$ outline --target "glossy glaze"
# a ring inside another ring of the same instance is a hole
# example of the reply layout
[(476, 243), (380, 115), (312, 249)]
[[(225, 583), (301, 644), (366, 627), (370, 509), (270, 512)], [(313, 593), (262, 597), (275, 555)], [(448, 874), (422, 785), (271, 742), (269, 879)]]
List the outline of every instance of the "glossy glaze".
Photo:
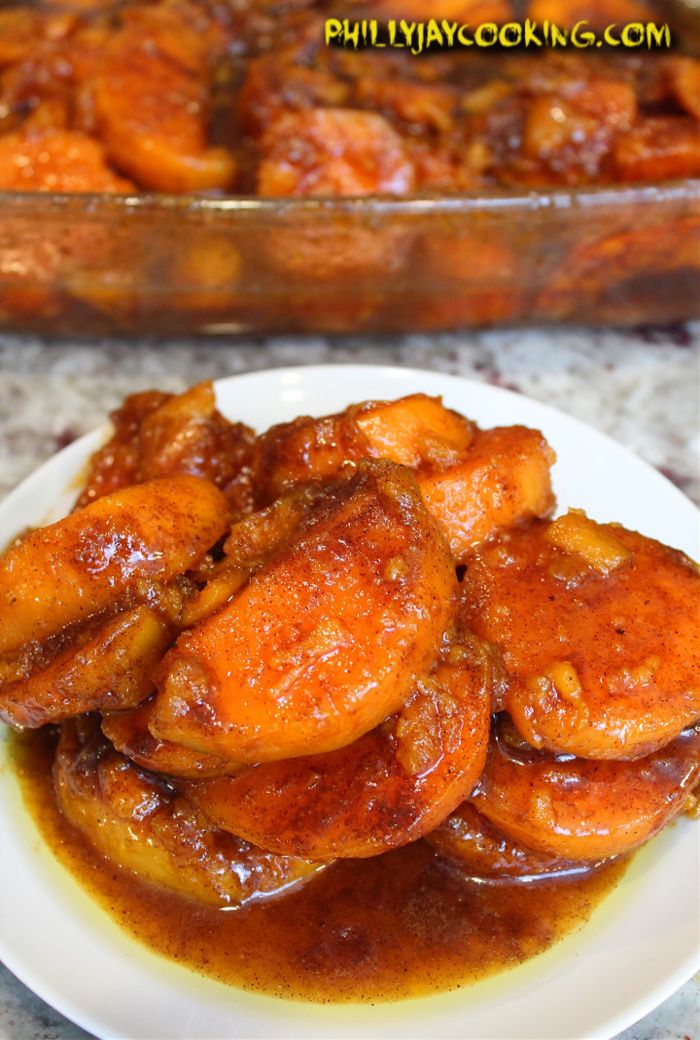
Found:
[(582, 923), (623, 875), (622, 863), (573, 882), (545, 882), (534, 886), (481, 886), (469, 882), (421, 842), (384, 856), (336, 865), (297, 893), (279, 901), (226, 913), (197, 905), (139, 882), (100, 857), (57, 811), (49, 778), (53, 747), (43, 734), (14, 739), (15, 756), (26, 802), (49, 846), (94, 898), (131, 935), (164, 956), (225, 983), (282, 997), (318, 1002), (389, 1001), (443, 991), (470, 984), (527, 960)]

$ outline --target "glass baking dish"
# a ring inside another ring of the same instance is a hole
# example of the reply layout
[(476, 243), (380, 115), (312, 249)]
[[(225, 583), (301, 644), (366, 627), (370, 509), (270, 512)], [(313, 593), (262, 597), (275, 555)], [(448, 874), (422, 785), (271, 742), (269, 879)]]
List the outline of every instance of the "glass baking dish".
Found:
[[(514, 191), (494, 189), (478, 194), (345, 198), (263, 198), (150, 195), (90, 195), (0, 191), (0, 328), (62, 335), (317, 332), (327, 333), (428, 331), (513, 324), (571, 323), (627, 325), (676, 322), (700, 317), (700, 178), (673, 182)], [(700, 8), (697, 0), (668, 0), (663, 7), (688, 52), (700, 54)]]
[(396, 199), (209, 199), (173, 196), (54, 195), (16, 192), (0, 193), (0, 328), (57, 334), (128, 334), (421, 331), (529, 323), (639, 324), (676, 322), (700, 316), (700, 179), (659, 185)]

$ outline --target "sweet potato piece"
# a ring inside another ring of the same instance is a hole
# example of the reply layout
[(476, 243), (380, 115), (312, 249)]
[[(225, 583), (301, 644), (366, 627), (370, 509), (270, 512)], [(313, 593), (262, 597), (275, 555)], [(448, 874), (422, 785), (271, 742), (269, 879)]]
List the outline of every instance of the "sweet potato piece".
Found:
[[(414, 129), (419, 126), (424, 131), (449, 133), (453, 128), (455, 111), (459, 100), (459, 93), (453, 84), (412, 82), (408, 79), (375, 79), (368, 76), (357, 80), (357, 96), (360, 102), (370, 110), (388, 114), (395, 120), (402, 121)], [(409, 140), (409, 154), (413, 153)]]
[(118, 751), (139, 766), (150, 771), (184, 779), (221, 776), (236, 772), (241, 767), (217, 756), (195, 752), (171, 742), (158, 740), (150, 732), (148, 725), (152, 712), (152, 700), (127, 711), (111, 711), (103, 715), (101, 725), (102, 731)]
[(371, 451), (363, 438), (358, 446), (358, 432), (349, 418), (349, 411), (321, 418), (300, 417), (290, 422), (273, 426), (258, 438), (255, 451), (255, 485), (257, 501), (261, 505), (267, 505), (292, 488), (304, 485), (313, 481), (329, 479), (338, 473), (346, 462), (355, 461), (357, 457), (371, 457)]
[[(4, 220), (0, 254), (2, 285), (0, 289), (0, 311), (5, 318), (47, 321), (62, 314), (67, 289), (86, 267), (97, 271), (109, 263), (112, 248), (105, 228), (97, 225), (77, 227), (66, 220), (45, 222), (39, 227), (35, 219), (17, 214)], [(81, 132), (41, 125), (41, 117), (51, 117), (52, 104), (46, 101), (20, 129), (0, 136), (0, 189), (24, 191), (110, 193), (131, 191), (132, 186), (109, 168), (100, 144)]]
[(409, 194), (415, 186), (414, 170), (400, 136), (381, 115), (357, 110), (321, 108), (285, 114), (268, 129), (261, 143), (263, 157), (258, 174), (258, 193), (262, 196), (355, 196), (379, 193)]
[(414, 467), (425, 505), (442, 526), (458, 564), (473, 547), (501, 527), (507, 527), (524, 518), (548, 516), (554, 505), (550, 474), (555, 455), (541, 434), (520, 426), (480, 431), (467, 419), (443, 407), (441, 400), (418, 394), (393, 402), (371, 402), (322, 419), (303, 418), (273, 427), (257, 441), (256, 485), (262, 501), (273, 499), (285, 488), (327, 477), (346, 463), (366, 457), (385, 457)]
[(677, 100), (689, 114), (700, 120), (700, 60), (692, 57), (674, 55), (669, 61), (668, 68), (670, 87)]
[(200, 77), (170, 59), (167, 55), (145, 49), (137, 33), (132, 31), (114, 39), (105, 58), (104, 67), (91, 86), (96, 124), (111, 160), (124, 172), (144, 187), (166, 192), (184, 193), (231, 186), (236, 172), (236, 164), (232, 155), (222, 147), (207, 147), (204, 109), (206, 97)]
[(143, 880), (212, 906), (236, 906), (270, 897), (310, 879), (322, 869), (322, 865), (271, 855), (229, 834), (213, 829), (204, 817), (182, 796), (174, 793), (171, 786), (156, 777), (145, 773), (114, 751), (101, 735), (95, 719), (64, 722), (54, 765), (54, 781), (58, 803), (63, 813), (103, 855)]
[(252, 430), (242, 424), (229, 422), (217, 409), (213, 384), (208, 380), (178, 395), (162, 394), (153, 391), (130, 396), (111, 417), (115, 428), (114, 436), (93, 456), (85, 486), (78, 503), (80, 507), (114, 490), (160, 477), (187, 474), (208, 479), (225, 493), (235, 515), (250, 511), (249, 465), (255, 437)]
[[(524, 271), (521, 260), (516, 251), (503, 234), (498, 234), (494, 228), (490, 227), (480, 233), (472, 231), (466, 233), (447, 230), (438, 232), (434, 229), (425, 234), (421, 244), (420, 259), (441, 283), (446, 283), (446, 305), (451, 302), (455, 305), (470, 303), (478, 309), (481, 296), (486, 296), (489, 306), (493, 306), (492, 297), (498, 294), (509, 300), (520, 291), (514, 287), (523, 279)], [(471, 297), (465, 303), (463, 296)]]
[(489, 656), (476, 640), (445, 646), (441, 662), (417, 682), (414, 692), (399, 714), (352, 744), (328, 754), (259, 765), (238, 776), (192, 784), (183, 788), (207, 816), (221, 826), (273, 851), (318, 859), (370, 857), (420, 838), (447, 816), (476, 782), (483, 768), (488, 738), (492, 681)]
[(0, 653), (9, 653), (27, 642), (44, 640), (68, 625), (82, 621), (135, 595), (139, 582), (168, 582), (198, 562), (226, 530), (228, 520), (226, 500), (211, 483), (191, 476), (177, 476), (132, 487), (106, 497), (49, 526), (32, 531), (0, 557)]
[(618, 139), (614, 151), (614, 163), (617, 176), (621, 181), (659, 181), (667, 179), (693, 177), (700, 174), (700, 137), (697, 121), (690, 117), (676, 116), (657, 116), (648, 118)]
[[(341, 108), (319, 108), (282, 114), (266, 131), (260, 143), (262, 158), (258, 168), (256, 192), (265, 197), (310, 196), (356, 196), (380, 193), (406, 195), (415, 188), (415, 172), (402, 138), (380, 114)], [(320, 281), (334, 283), (342, 306), (347, 306), (347, 280), (368, 282), (402, 266), (408, 247), (407, 230), (381, 226), (356, 212), (307, 221), (303, 230), (279, 228), (262, 246), (271, 267), (305, 283)], [(302, 307), (307, 323), (309, 307)]]
[(497, 828), (469, 802), (465, 802), (425, 839), (443, 856), (460, 865), (470, 876), (496, 880), (545, 878), (554, 875), (568, 875), (590, 869), (591, 865), (559, 857), (536, 852), (509, 838)]
[(549, 526), (544, 539), (551, 545), (568, 555), (582, 558), (593, 570), (606, 577), (619, 567), (631, 561), (633, 554), (610, 529), (591, 521), (582, 510), (571, 509), (568, 513), (552, 522)]
[(234, 760), (253, 763), (328, 751), (351, 743), (401, 707), (411, 690), (413, 678), (425, 669), (454, 611), (456, 584), (453, 564), (442, 535), (425, 510), (410, 472), (389, 462), (366, 461), (351, 478), (330, 483), (291, 538), (224, 609), (183, 636), (164, 660), (151, 726), (153, 735)]
[(237, 288), (244, 271), (244, 260), (240, 247), (223, 234), (211, 233), (203, 237), (200, 227), (193, 232), (191, 243), (183, 234), (180, 240), (169, 271), (169, 278), (177, 294), (178, 306), (190, 313), (201, 313), (213, 316), (222, 311), (228, 317), (237, 297)]
[(478, 431), (470, 449), (457, 465), (419, 477), (419, 485), (427, 507), (446, 533), (455, 559), (461, 563), (473, 547), (500, 529), (512, 526), (525, 518), (549, 516), (554, 506), (550, 469), (556, 456), (540, 432), (518, 426)]
[(259, 571), (278, 553), (282, 551), (315, 504), (325, 497), (325, 489), (318, 484), (298, 489), (279, 498), (267, 508), (245, 517), (234, 524), (223, 546), (225, 556), (217, 562), (206, 561), (201, 571), (201, 576), (205, 582), (204, 586), (187, 596), (178, 620), (182, 629), (191, 628), (203, 621), (225, 606), (246, 584), (253, 575)]
[(96, 73), (111, 31), (106, 21), (81, 19), (77, 14), (58, 13), (51, 15), (39, 12), (40, 30), (22, 58), (3, 72), (0, 91), (3, 112), (0, 118), (5, 125), (14, 117), (25, 129), (56, 128), (65, 127), (90, 133), (93, 128), (83, 93), (83, 84)]
[(128, 52), (139, 50), (151, 54), (155, 53), (194, 75), (206, 76), (213, 61), (224, 52), (226, 44), (221, 25), (209, 6), (193, 0), (171, 0), (165, 3), (124, 5), (119, 12), (119, 31), (112, 33), (111, 58), (117, 54), (128, 57)]
[(562, 180), (567, 183), (596, 178), (600, 174), (601, 164), (618, 136), (631, 130), (637, 114), (637, 100), (633, 86), (623, 80), (591, 77), (577, 83), (564, 82), (551, 92), (539, 94), (529, 104), (525, 119), (522, 148), (524, 156), (546, 166), (549, 179)]
[(78, 131), (57, 128), (39, 130), (23, 129), (0, 136), (0, 189), (7, 190), (66, 192), (125, 193), (132, 190), (132, 185), (126, 180), (116, 175), (107, 165), (103, 148), (97, 141)]
[(349, 97), (350, 85), (337, 77), (325, 62), (322, 68), (319, 62), (310, 67), (297, 59), (298, 49), (292, 45), (291, 51), (285, 51), (281, 56), (276, 52), (264, 54), (251, 59), (247, 65), (244, 78), (236, 99), (236, 121), (244, 131), (258, 139), (281, 117), (291, 111), (330, 107), (340, 109)]
[(438, 467), (443, 468), (456, 463), (473, 442), (475, 429), (472, 423), (457, 413), (444, 407), (441, 400), (422, 394), (416, 394), (396, 401), (374, 403), (357, 409), (353, 414), (354, 423), (361, 436), (365, 438), (370, 453), (373, 457), (386, 458), (415, 469)]
[(383, 458), (415, 468), (455, 463), (469, 447), (474, 437), (474, 425), (462, 416), (445, 408), (440, 399), (421, 394), (414, 394), (395, 401), (368, 402), (335, 415), (319, 418), (301, 417), (289, 423), (274, 426), (257, 440), (256, 484), (261, 502), (271, 501), (290, 487), (334, 476), (346, 462), (368, 457)]
[(13, 65), (31, 57), (45, 40), (59, 39), (68, 34), (73, 26), (75, 19), (74, 15), (66, 12), (52, 13), (18, 5), (0, 11), (0, 68)]
[(31, 9), (17, 9), (0, 11), (0, 67), (14, 64), (30, 54), (40, 35), (41, 16)]
[(156, 391), (146, 391), (127, 396), (121, 406), (110, 415), (114, 433), (106, 443), (90, 459), (84, 486), (76, 505), (79, 509), (102, 497), (134, 484), (143, 482), (140, 478), (141, 462), (140, 430), (145, 417), (172, 399), (173, 395)]
[(171, 629), (167, 621), (148, 606), (139, 606), (103, 623), (76, 647), (72, 645), (46, 666), (0, 691), (0, 718), (8, 724), (18, 727), (34, 728), (94, 710), (127, 707), (140, 703), (153, 689), (152, 675), (170, 641)]
[(478, 551), (469, 562), (464, 580), (466, 620), (481, 637), (500, 646), (508, 678), (503, 704), (523, 736), (532, 746), (594, 759), (636, 759), (665, 745), (700, 717), (700, 574), (686, 556), (618, 525), (599, 525), (605, 544), (620, 544), (624, 551), (614, 568), (600, 570), (584, 544), (567, 552), (555, 543), (562, 540), (557, 521), (504, 534)]
[(472, 800), (477, 809), (510, 838), (544, 854), (576, 860), (598, 860), (628, 852), (650, 838), (682, 811), (688, 795), (700, 777), (700, 728), (689, 730), (663, 749), (635, 762), (601, 762), (579, 759), (559, 759), (533, 751), (516, 738), (508, 739), (508, 726), (497, 726), (490, 744), (486, 767)]
[[(540, 296), (537, 307), (558, 318), (565, 319), (593, 311), (611, 321), (638, 320), (641, 306), (640, 285), (645, 298), (654, 293), (652, 306), (658, 310), (662, 296), (670, 320), (679, 317), (675, 310), (678, 286), (687, 287), (687, 301), (700, 297), (700, 218), (691, 214), (621, 232), (590, 242), (584, 241), (574, 247), (560, 270)], [(674, 287), (672, 293), (665, 292), (668, 286)]]

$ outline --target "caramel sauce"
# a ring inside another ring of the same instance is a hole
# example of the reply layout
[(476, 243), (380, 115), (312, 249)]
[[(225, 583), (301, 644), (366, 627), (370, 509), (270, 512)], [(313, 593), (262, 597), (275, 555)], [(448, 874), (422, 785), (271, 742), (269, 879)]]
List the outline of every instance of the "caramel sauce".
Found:
[(619, 861), (587, 875), (533, 883), (484, 884), (469, 880), (423, 842), (371, 859), (339, 862), (294, 894), (234, 911), (212, 910), (144, 883), (103, 858), (63, 817), (55, 803), (51, 775), (54, 739), (46, 730), (11, 738), (12, 759), (27, 807), (49, 847), (95, 899), (133, 937), (160, 954), (220, 982), (271, 995), (314, 1002), (392, 1001), (442, 992), (470, 984), (524, 962), (585, 923), (597, 905), (622, 877), (628, 861)]

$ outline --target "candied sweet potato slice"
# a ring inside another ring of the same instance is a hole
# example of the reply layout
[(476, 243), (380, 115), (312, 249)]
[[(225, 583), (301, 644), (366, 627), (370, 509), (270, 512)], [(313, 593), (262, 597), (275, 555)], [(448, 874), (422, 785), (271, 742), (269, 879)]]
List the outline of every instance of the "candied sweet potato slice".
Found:
[(256, 486), (263, 502), (273, 500), (288, 488), (333, 476), (348, 461), (356, 461), (364, 457), (384, 458), (415, 468), (455, 463), (470, 446), (474, 437), (474, 424), (457, 413), (446, 408), (440, 399), (423, 394), (415, 394), (393, 401), (374, 401), (348, 408), (345, 412), (320, 418), (301, 417), (288, 423), (276, 425), (259, 437), (257, 445)]
[(514, 879), (527, 880), (555, 875), (568, 875), (590, 869), (590, 865), (556, 856), (536, 852), (513, 840), (500, 831), (467, 800), (425, 839), (443, 856), (458, 864), (472, 877), (500, 880)]
[(697, 120), (700, 120), (700, 59), (688, 56), (675, 55), (669, 59), (668, 72), (671, 90), (683, 108)]
[(75, 507), (81, 508), (102, 497), (137, 483), (141, 483), (141, 458), (140, 431), (145, 418), (172, 399), (172, 395), (156, 391), (146, 391), (127, 396), (119, 408), (110, 415), (114, 432), (104, 445), (92, 455), (80, 496)]
[(522, 150), (525, 157), (541, 165), (547, 172), (547, 179), (572, 183), (594, 179), (600, 175), (602, 165), (615, 141), (631, 129), (637, 114), (637, 100), (633, 86), (622, 79), (598, 77), (554, 85), (549, 93), (540, 93), (528, 104), (523, 130)]
[(579, 860), (598, 860), (628, 852), (653, 836), (683, 810), (687, 797), (700, 778), (700, 728), (689, 729), (670, 744), (647, 757), (634, 762), (563, 759), (532, 751), (514, 734), (508, 739), (508, 724), (499, 723), (490, 744), (486, 767), (472, 800), (477, 809), (510, 838), (544, 854)]
[(689, 299), (700, 298), (700, 218), (691, 214), (686, 217), (667, 218), (654, 223), (576, 244), (561, 269), (542, 293), (538, 305), (556, 317), (566, 319), (592, 310), (614, 322), (631, 315), (636, 321), (640, 311), (640, 285), (645, 296), (651, 291), (655, 294), (653, 306), (657, 309), (662, 296), (671, 316), (678, 286), (688, 286)]
[(75, 24), (75, 15), (69, 12), (52, 13), (28, 5), (4, 6), (0, 11), (0, 69), (32, 58), (44, 41), (58, 40), (69, 34)]
[(427, 507), (447, 534), (451, 549), (458, 562), (462, 562), (473, 547), (499, 530), (513, 526), (527, 518), (548, 516), (555, 505), (550, 470), (555, 458), (554, 453), (541, 433), (521, 426), (513, 426), (481, 431), (477, 433), (470, 448), (461, 461), (450, 467), (420, 476), (419, 485)]
[(132, 185), (109, 168), (102, 145), (81, 131), (50, 127), (38, 129), (25, 128), (0, 136), (0, 190), (10, 190), (89, 193), (124, 193), (132, 190)]
[(268, 854), (227, 833), (213, 829), (200, 812), (161, 779), (144, 772), (115, 751), (101, 735), (96, 720), (82, 719), (63, 723), (54, 766), (54, 781), (58, 803), (64, 814), (98, 850), (123, 869), (136, 873), (140, 879), (214, 907), (235, 906), (265, 898), (309, 880), (322, 869), (321, 865)]
[(517, 426), (481, 431), (460, 415), (445, 408), (439, 399), (417, 394), (392, 402), (369, 402), (336, 415), (315, 419), (305, 417), (273, 428), (259, 438), (257, 452), (256, 483), (263, 500), (276, 497), (284, 488), (329, 476), (347, 462), (366, 457), (386, 457), (414, 468), (424, 501), (445, 532), (457, 563), (477, 544), (500, 528), (508, 527), (526, 518), (548, 516), (554, 505), (550, 471), (555, 455), (540, 432)]
[(614, 162), (617, 178), (623, 181), (659, 181), (677, 178), (694, 177), (700, 175), (700, 135), (697, 120), (690, 117), (676, 116), (650, 116), (617, 140), (614, 151)]
[(153, 735), (234, 760), (252, 763), (332, 750), (352, 742), (398, 709), (410, 693), (413, 680), (428, 665), (454, 611), (456, 584), (453, 562), (440, 531), (425, 510), (410, 471), (388, 462), (366, 461), (351, 478), (331, 482), (289, 540), (225, 608), (184, 635), (164, 660), (151, 726)]
[(263, 196), (358, 196), (378, 193), (409, 194), (415, 186), (414, 169), (400, 136), (384, 118), (376, 113), (340, 108), (320, 108), (284, 114), (266, 131), (261, 143), (263, 157), (258, 174), (258, 193)]
[[(384, 117), (374, 112), (337, 108), (318, 108), (284, 113), (269, 126), (259, 144), (262, 156), (257, 173), (256, 194), (267, 197), (362, 196), (376, 193), (406, 195), (416, 187), (414, 167), (402, 138)], [(408, 249), (407, 230), (396, 227), (386, 228), (356, 212), (308, 220), (303, 228), (279, 228), (263, 246), (269, 265), (308, 286), (309, 282), (322, 282), (333, 288), (342, 305), (347, 293), (348, 279), (369, 284), (402, 266)], [(302, 308), (306, 324), (316, 302), (304, 301)], [(291, 88), (284, 84), (282, 94), (284, 103)]]
[(152, 700), (127, 711), (111, 711), (103, 715), (101, 726), (103, 732), (118, 751), (142, 768), (168, 776), (189, 779), (227, 775), (235, 772), (241, 767), (217, 756), (194, 751), (171, 742), (158, 740), (150, 732), (148, 725), (152, 712)]
[[(533, 746), (594, 759), (637, 759), (665, 745), (700, 716), (700, 576), (696, 566), (682, 554), (618, 525), (597, 525), (578, 512), (572, 534), (571, 516), (504, 534), (478, 551), (468, 564), (464, 580), (467, 622), (484, 638), (500, 646), (508, 678), (503, 704), (525, 739)], [(588, 527), (588, 542), (581, 533), (581, 526)]]
[(474, 786), (483, 767), (488, 739), (492, 680), (489, 656), (477, 642), (467, 638), (464, 644), (453, 642), (444, 649), (442, 660), (418, 681), (413, 694), (398, 714), (351, 745), (330, 753), (259, 765), (239, 775), (185, 786), (189, 795), (215, 823), (276, 852), (284, 851), (314, 859), (370, 857), (420, 838), (442, 821)]
[(379, 402), (360, 407), (353, 414), (354, 425), (366, 441), (373, 457), (384, 457), (415, 469), (437, 467), (444, 468), (457, 462), (474, 441), (475, 425), (457, 413), (445, 407), (440, 399), (421, 394), (416, 394), (395, 401)]
[(139, 582), (168, 582), (199, 562), (228, 526), (228, 509), (225, 498), (210, 482), (189, 476), (176, 476), (131, 487), (105, 497), (51, 525), (33, 531), (9, 548), (0, 559), (0, 654), (15, 650), (25, 642), (45, 640), (70, 624), (82, 621), (135, 595)]
[(150, 608), (142, 605), (104, 622), (83, 641), (79, 640), (77, 648), (71, 645), (46, 666), (0, 690), (0, 718), (11, 726), (32, 728), (98, 709), (128, 708), (141, 702), (153, 689), (153, 674), (171, 639), (171, 628), (166, 619)]
[[(228, 149), (208, 145), (206, 132), (207, 104), (206, 70), (192, 70), (173, 58), (161, 41), (142, 38), (142, 28), (137, 24), (125, 28), (111, 40), (101, 68), (90, 87), (96, 125), (108, 154), (116, 166), (144, 187), (166, 192), (182, 193), (230, 187), (236, 174), (236, 162)], [(168, 48), (173, 41), (168, 35)]]
[(163, 394), (153, 391), (130, 396), (112, 416), (115, 432), (108, 442), (93, 456), (86, 482), (78, 504), (83, 505), (119, 488), (161, 477), (185, 473), (210, 480), (226, 494), (235, 515), (250, 510), (249, 466), (254, 442), (254, 432), (241, 423), (230, 423), (217, 409), (213, 384), (207, 380), (177, 395)]

